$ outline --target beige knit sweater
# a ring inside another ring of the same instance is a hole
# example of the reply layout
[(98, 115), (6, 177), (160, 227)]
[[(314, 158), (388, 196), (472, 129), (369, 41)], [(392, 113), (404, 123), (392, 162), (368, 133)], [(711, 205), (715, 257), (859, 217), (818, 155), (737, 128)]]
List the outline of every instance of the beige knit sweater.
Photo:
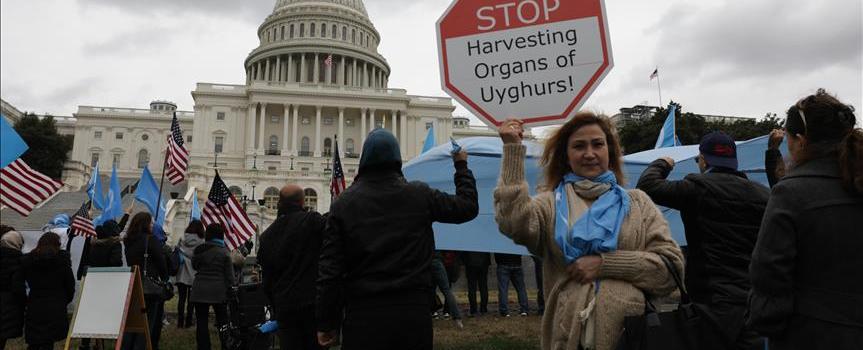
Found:
[[(494, 194), (495, 216), (500, 230), (518, 244), (523, 245), (533, 254), (543, 259), (544, 289), (546, 305), (541, 327), (541, 348), (545, 350), (557, 349), (578, 350), (582, 327), (577, 314), (586, 307), (594, 293), (594, 284), (581, 284), (572, 279), (565, 269), (563, 256), (554, 239), (555, 208), (553, 192), (541, 192), (531, 199), (524, 174), (525, 146), (516, 144), (505, 144), (503, 153), (501, 175)], [(675, 290), (675, 284), (658, 254), (665, 256), (683, 272), (683, 256), (677, 244), (672, 240), (666, 220), (647, 195), (639, 190), (630, 190), (631, 208), (623, 223), (619, 236), (618, 250), (602, 255), (599, 290), (596, 296), (595, 321), (595, 344), (597, 350), (613, 350), (622, 331), (624, 316), (641, 315), (644, 310), (644, 292), (652, 297), (667, 295)], [(566, 189), (570, 209), (569, 222), (575, 222), (590, 204), (576, 195), (571, 186)]]

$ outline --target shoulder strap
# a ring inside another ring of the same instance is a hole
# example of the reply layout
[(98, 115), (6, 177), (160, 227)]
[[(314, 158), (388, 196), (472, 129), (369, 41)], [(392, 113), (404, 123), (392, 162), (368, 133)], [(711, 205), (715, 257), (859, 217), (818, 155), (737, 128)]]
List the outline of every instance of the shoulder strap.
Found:
[(661, 254), (658, 254), (662, 260), (675, 282), (681, 294), (681, 304), (687, 304), (691, 302), (690, 298), (677, 268), (667, 257)]

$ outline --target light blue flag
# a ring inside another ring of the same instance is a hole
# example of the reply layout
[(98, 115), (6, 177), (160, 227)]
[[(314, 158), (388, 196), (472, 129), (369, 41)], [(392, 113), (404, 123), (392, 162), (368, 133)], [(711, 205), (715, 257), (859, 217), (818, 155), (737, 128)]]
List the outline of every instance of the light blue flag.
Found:
[(655, 145), (655, 149), (667, 147), (673, 147), (679, 145), (676, 134), (675, 117), (676, 105), (669, 105), (669, 112), (668, 116), (663, 125), (661, 129)]
[(432, 126), (429, 130), (427, 134), (423, 148), (421, 154), (426, 152), (430, 150), (436, 146), (435, 139), (434, 130), (434, 126)]
[(193, 197), (192, 208), (190, 214), (190, 221), (196, 220), (200, 221), (201, 219), (201, 211), (198, 202), (197, 195), (193, 193)]
[[(148, 168), (145, 166), (140, 179), (139, 184), (135, 192), (135, 199), (145, 205), (151, 214), (155, 214), (156, 210), (156, 204), (159, 199), (159, 187)], [(159, 207), (159, 215), (156, 221), (157, 225), (163, 226), (165, 218), (165, 201), (163, 197)]]
[(28, 146), (20, 136), (6, 120), (4, 116), (0, 113), (0, 139), (2, 139), (2, 147), (0, 147), (0, 168), (6, 167), (10, 163), (19, 158), (28, 148)]
[(103, 195), (98, 162), (92, 172), (91, 178), (87, 185), (87, 190), (88, 196), (92, 202), (93, 207), (99, 210), (103, 210), (105, 206), (105, 200)]
[(110, 180), (109, 189), (106, 199), (106, 206), (103, 210), (101, 215), (94, 220), (94, 224), (98, 226), (107, 221), (122, 216), (124, 213), (122, 206), (122, 198), (121, 191), (117, 174), (116, 167), (112, 168), (112, 175)]

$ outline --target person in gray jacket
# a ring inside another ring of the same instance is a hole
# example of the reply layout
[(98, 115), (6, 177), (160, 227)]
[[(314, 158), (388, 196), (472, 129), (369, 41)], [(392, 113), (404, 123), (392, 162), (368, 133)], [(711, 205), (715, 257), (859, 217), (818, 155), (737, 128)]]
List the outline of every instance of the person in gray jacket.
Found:
[(230, 257), (224, 241), (224, 228), (219, 224), (210, 224), (206, 230), (206, 242), (195, 249), (192, 264), (196, 272), (191, 293), (191, 302), (195, 304), (196, 316), (196, 333), (197, 349), (211, 349), (208, 325), (209, 308), (213, 308), (216, 318), (215, 325), (217, 329), (228, 322), (227, 303), (232, 292), (231, 288), (234, 282), (234, 276)]
[(198, 220), (193, 220), (187, 227), (184, 234), (175, 247), (179, 256), (179, 268), (175, 277), (176, 284), (178, 292), (178, 297), (177, 313), (178, 317), (177, 328), (187, 328), (192, 326), (192, 320), (194, 312), (193, 304), (189, 299), (189, 294), (193, 285), (194, 280), (196, 273), (192, 263), (195, 249), (199, 246), (204, 243), (204, 236), (205, 230), (203, 224)]

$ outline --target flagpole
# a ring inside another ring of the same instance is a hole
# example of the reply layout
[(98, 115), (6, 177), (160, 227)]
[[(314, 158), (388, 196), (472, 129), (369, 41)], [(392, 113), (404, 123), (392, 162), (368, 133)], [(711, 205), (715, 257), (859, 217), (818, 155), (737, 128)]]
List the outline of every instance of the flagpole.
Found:
[(656, 69), (657, 73), (656, 77), (657, 79), (657, 83), (659, 99), (659, 107), (662, 107), (663, 105), (662, 101), (661, 92), (660, 76), (658, 72), (658, 66)]
[[(162, 191), (167, 164), (168, 156), (168, 149), (166, 148), (161, 175), (159, 188), (159, 192), (157, 197), (156, 208), (153, 220), (154, 220), (154, 223), (158, 223), (159, 214), (161, 207), (161, 203)], [(149, 254), (148, 255), (149, 237), (145, 237), (145, 243), (143, 271), (143, 274), (146, 278), (147, 274), (147, 266)], [(162, 227), (162, 232), (165, 233), (164, 227)]]

